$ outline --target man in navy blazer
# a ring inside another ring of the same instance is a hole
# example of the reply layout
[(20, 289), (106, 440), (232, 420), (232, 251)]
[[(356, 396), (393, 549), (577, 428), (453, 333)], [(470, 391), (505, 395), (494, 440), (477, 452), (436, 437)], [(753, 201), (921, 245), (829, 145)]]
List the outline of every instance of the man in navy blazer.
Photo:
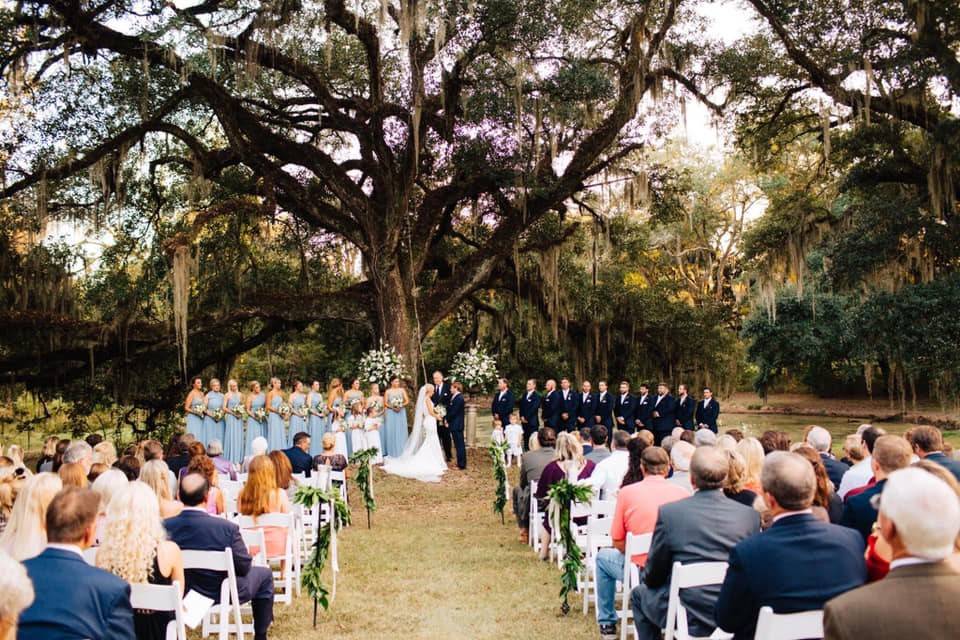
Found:
[(635, 398), (630, 392), (630, 386), (628, 381), (621, 381), (619, 387), (619, 395), (614, 398), (613, 413), (615, 420), (616, 428), (626, 431), (631, 434), (635, 432), (634, 415), (635, 417)]
[(637, 430), (644, 429), (652, 430), (653, 423), (651, 415), (653, 411), (653, 399), (649, 391), (649, 386), (646, 384), (640, 384), (639, 389), (639, 394), (636, 398), (634, 409), (634, 425)]
[(521, 397), (519, 403), (519, 411), (521, 418), (521, 423), (524, 435), (523, 442), (524, 451), (529, 451), (529, 437), (539, 429), (539, 410), (541, 400), (536, 388), (537, 384), (535, 379), (529, 379), (526, 383), (526, 391)]
[[(451, 395), (451, 385), (444, 380), (443, 374), (439, 371), (434, 371), (432, 376), (434, 387), (434, 392), (432, 399), (435, 406), (442, 406), (447, 407), (449, 403)], [(438, 433), (444, 453), (446, 461), (449, 462), (452, 456), (452, 445), (451, 434), (445, 424), (441, 421), (438, 425)]]
[(708, 387), (704, 387), (703, 392), (703, 399), (697, 403), (695, 413), (695, 424), (701, 428), (707, 428), (716, 433), (718, 432), (717, 422), (720, 411), (720, 403), (712, 396), (712, 390)]
[(505, 428), (510, 421), (510, 417), (513, 411), (515, 403), (514, 395), (510, 389), (507, 378), (498, 378), (498, 389), (494, 396), (491, 409), (492, 414), (495, 419), (500, 421), (502, 427)]
[(294, 435), (293, 442), (293, 446), (287, 449), (283, 450), (283, 452), (289, 460), (294, 474), (300, 473), (304, 473), (306, 477), (310, 477), (313, 459), (309, 454), (311, 439), (309, 435), (305, 432), (299, 432)]
[(882, 493), (887, 477), (895, 471), (910, 466), (912, 459), (912, 450), (909, 443), (901, 436), (886, 435), (878, 438), (874, 444), (871, 466), (876, 483), (857, 494), (847, 496), (840, 524), (858, 530), (865, 546), (879, 512), (873, 503), (873, 497)]
[(678, 387), (678, 396), (676, 400), (676, 414), (675, 425), (685, 429), (695, 430), (694, 418), (696, 409), (696, 401), (689, 395), (687, 386), (681, 383)]
[(556, 387), (556, 381), (552, 379), (547, 379), (545, 386), (546, 391), (542, 399), (541, 407), (542, 413), (542, 417), (544, 424), (558, 432), (560, 429), (561, 395), (559, 391)]
[(613, 418), (612, 418), (614, 399), (608, 388), (607, 383), (604, 379), (598, 382), (598, 391), (594, 419), (591, 427), (599, 423), (607, 428), (608, 435), (612, 433)]
[(135, 640), (133, 613), (130, 602), (130, 587), (123, 579), (86, 563), (81, 553), (95, 541), (100, 498), (97, 494), (87, 489), (67, 488), (57, 494), (49, 505), (45, 521), (48, 546), (43, 552), (23, 563), (32, 582), (35, 596), (32, 605), (22, 612), (19, 621), (18, 640), (79, 640), (90, 638), (101, 640)]
[(465, 405), (462, 393), (462, 384), (459, 382), (454, 382), (451, 389), (451, 395), (445, 420), (455, 447), (457, 464), (458, 468), (462, 470), (466, 469), (467, 462), (464, 433), (464, 409)]
[[(170, 540), (174, 542), (183, 550), (218, 551), (231, 547), (237, 581), (239, 600), (243, 603), (250, 602), (253, 611), (255, 640), (266, 640), (268, 630), (273, 620), (274, 585), (272, 572), (269, 568), (252, 566), (252, 559), (235, 523), (208, 514), (204, 509), (209, 489), (206, 479), (202, 475), (190, 473), (180, 480), (179, 496), (184, 508), (180, 515), (166, 519), (164, 525)], [(221, 584), (226, 575), (222, 572), (200, 570), (185, 570), (186, 590), (194, 590), (219, 604)]]
[(818, 520), (810, 512), (816, 489), (816, 478), (810, 463), (798, 454), (778, 451), (766, 457), (761, 477), (764, 499), (774, 522), (770, 528), (737, 544), (730, 553), (728, 570), (715, 607), (716, 624), (739, 640), (753, 639), (760, 607), (769, 606), (777, 613), (790, 613), (823, 609), (827, 600), (865, 584), (867, 576), (862, 539), (854, 531)]
[(589, 429), (596, 423), (594, 419), (597, 405), (597, 395), (592, 390), (592, 384), (588, 381), (582, 382), (582, 392), (579, 394), (578, 401), (576, 425), (578, 429), (583, 428)]
[(912, 429), (910, 441), (917, 456), (936, 463), (944, 467), (960, 481), (960, 462), (948, 457), (943, 451), (943, 439), (940, 429), (926, 424)]
[(669, 436), (676, 425), (676, 401), (670, 393), (670, 387), (665, 383), (661, 382), (658, 386), (658, 396), (653, 400), (652, 419), (653, 430), (656, 445), (658, 446), (664, 437)]
[(571, 381), (567, 378), (562, 378), (560, 393), (559, 429), (568, 432), (573, 431), (576, 427), (577, 421), (576, 421), (579, 403), (579, 396), (571, 387)]

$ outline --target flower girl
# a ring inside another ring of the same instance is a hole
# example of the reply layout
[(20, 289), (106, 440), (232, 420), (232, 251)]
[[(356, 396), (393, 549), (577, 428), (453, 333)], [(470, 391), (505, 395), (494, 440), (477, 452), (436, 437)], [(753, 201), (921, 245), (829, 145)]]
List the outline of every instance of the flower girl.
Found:
[(365, 448), (376, 448), (377, 454), (371, 462), (373, 464), (383, 464), (383, 459), (380, 432), (382, 418), (377, 417), (377, 408), (372, 406), (367, 409), (367, 414), (364, 423)]
[(350, 454), (367, 449), (364, 431), (364, 417), (361, 402), (354, 402), (351, 406), (350, 411), (347, 417), (347, 426), (350, 432)]
[(506, 453), (506, 467), (511, 466), (512, 458), (516, 457), (518, 467), (521, 467), (523, 431), (518, 414), (515, 413), (510, 416), (510, 421), (505, 430), (505, 436), (509, 446)]
[(335, 438), (335, 442), (333, 454), (338, 454), (344, 456), (345, 458), (349, 457), (349, 453), (347, 441), (347, 437), (345, 431), (346, 420), (343, 414), (341, 407), (338, 406), (330, 415), (330, 429)]

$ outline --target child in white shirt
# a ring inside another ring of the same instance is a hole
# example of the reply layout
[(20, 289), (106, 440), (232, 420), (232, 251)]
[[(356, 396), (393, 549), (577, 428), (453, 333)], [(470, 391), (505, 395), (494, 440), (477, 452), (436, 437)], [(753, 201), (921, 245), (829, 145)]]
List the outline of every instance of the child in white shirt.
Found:
[(511, 466), (512, 459), (516, 456), (517, 466), (520, 467), (521, 463), (522, 452), (523, 431), (518, 414), (515, 413), (511, 415), (510, 421), (505, 430), (505, 437), (509, 445), (506, 455), (506, 467)]

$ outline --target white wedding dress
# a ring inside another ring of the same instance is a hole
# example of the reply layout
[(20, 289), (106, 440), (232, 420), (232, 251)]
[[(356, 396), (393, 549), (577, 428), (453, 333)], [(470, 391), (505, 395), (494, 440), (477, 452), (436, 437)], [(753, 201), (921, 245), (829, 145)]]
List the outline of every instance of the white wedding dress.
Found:
[(385, 472), (402, 477), (410, 478), (426, 482), (439, 482), (442, 476), (448, 469), (437, 432), (437, 420), (432, 414), (432, 401), (426, 394), (426, 385), (420, 389), (417, 401), (413, 429), (399, 457), (387, 457), (382, 468)]

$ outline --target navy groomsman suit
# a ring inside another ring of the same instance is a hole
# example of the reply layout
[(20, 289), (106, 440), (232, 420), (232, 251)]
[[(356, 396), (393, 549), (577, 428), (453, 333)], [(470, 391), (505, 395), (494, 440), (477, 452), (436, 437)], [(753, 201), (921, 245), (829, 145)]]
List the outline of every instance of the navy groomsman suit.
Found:
[(466, 469), (467, 462), (464, 433), (464, 399), (462, 393), (458, 393), (450, 397), (448, 409), (445, 419), (456, 450), (456, 455), (457, 465), (459, 469)]
[(647, 393), (636, 396), (634, 419), (634, 423), (639, 422), (638, 428), (652, 430), (653, 424), (652, 414), (654, 397)]
[(542, 417), (545, 424), (557, 431), (560, 421), (560, 417), (562, 401), (562, 397), (559, 390), (555, 389), (546, 393), (542, 399)]
[(530, 391), (523, 394), (520, 399), (519, 404), (519, 410), (524, 436), (524, 451), (528, 450), (530, 436), (539, 429), (539, 418), (540, 396), (536, 391)]
[[(580, 394), (572, 389), (568, 389), (565, 393), (562, 389), (560, 392), (561, 401), (560, 402), (561, 407), (559, 413), (561, 414), (559, 423), (562, 430), (569, 432), (576, 428)], [(562, 416), (565, 413), (568, 417), (564, 420)], [(563, 396), (566, 392), (566, 397)]]
[(601, 424), (605, 426), (609, 432), (612, 428), (612, 415), (614, 399), (609, 390), (597, 394), (597, 399), (595, 411), (595, 418), (590, 426), (597, 424)]
[(597, 404), (597, 393), (585, 393), (581, 391), (578, 394), (578, 404), (576, 425), (578, 429), (583, 427), (590, 428), (595, 424), (594, 416), (595, 416)]
[(704, 424), (715, 433), (718, 433), (717, 421), (720, 411), (720, 405), (714, 397), (708, 400), (702, 400), (697, 404), (695, 421), (697, 425)]
[(508, 387), (505, 391), (496, 391), (493, 399), (491, 411), (494, 417), (499, 420), (504, 428), (509, 424), (511, 415), (515, 405), (514, 395)]
[[(449, 403), (451, 395), (451, 386), (449, 382), (445, 381), (436, 386), (432, 398), (434, 405), (447, 407)], [(445, 459), (449, 462), (452, 456), (452, 444), (450, 431), (442, 421), (438, 425), (438, 434), (444, 451)]]
[(655, 444), (659, 445), (663, 438), (671, 434), (676, 422), (676, 400), (668, 393), (662, 396), (658, 396), (653, 399), (653, 411), (657, 413), (653, 418), (653, 431), (655, 438)]
[[(619, 394), (615, 396), (614, 405), (614, 416), (619, 419), (616, 422), (617, 428), (625, 430), (629, 433), (635, 433), (634, 419), (636, 403), (636, 398), (629, 392), (625, 394)], [(619, 422), (622, 417), (623, 423)]]
[(676, 426), (680, 426), (686, 429), (694, 430), (694, 416), (696, 408), (694, 399), (689, 394), (682, 397), (678, 397), (676, 401), (676, 421), (680, 423)]

